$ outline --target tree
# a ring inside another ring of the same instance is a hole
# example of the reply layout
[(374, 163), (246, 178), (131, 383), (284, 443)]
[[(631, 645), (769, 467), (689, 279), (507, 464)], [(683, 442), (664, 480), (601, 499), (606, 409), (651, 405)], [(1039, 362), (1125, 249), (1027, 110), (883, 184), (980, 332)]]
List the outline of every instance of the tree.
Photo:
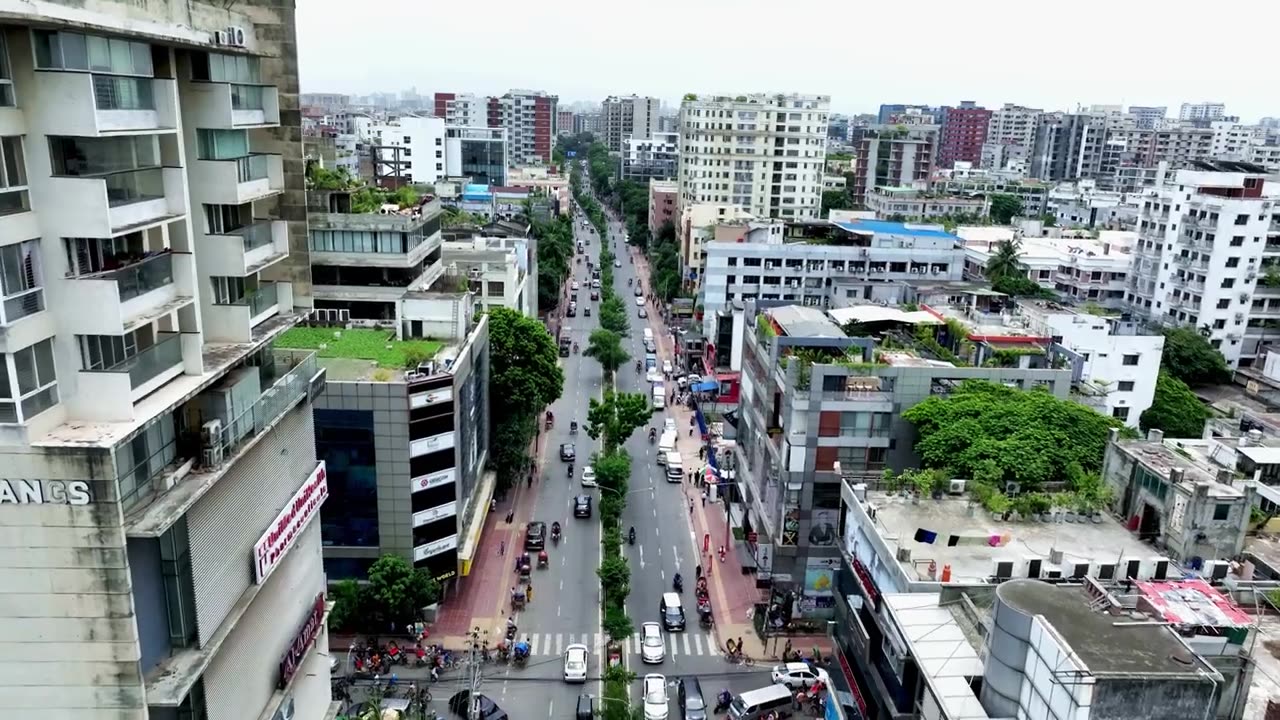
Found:
[(1024, 275), (1007, 275), (995, 278), (992, 284), (992, 290), (1014, 297), (1036, 297), (1052, 299), (1056, 297), (1056, 293), (1042, 286)]
[(1077, 403), (1059, 399), (1043, 390), (1023, 391), (984, 381), (969, 380), (947, 396), (932, 396), (901, 414), (915, 426), (920, 438), (915, 447), (926, 468), (947, 468), (961, 478), (997, 471), (999, 481), (1017, 481), (1032, 490), (1047, 482), (1070, 482), (1086, 473), (1099, 473), (1110, 429), (1124, 424)]
[(1020, 216), (1023, 211), (1023, 202), (1019, 196), (1008, 194), (992, 194), (990, 201), (990, 217), (995, 224), (1008, 225), (1015, 216)]
[(347, 629), (355, 629), (362, 618), (367, 617), (367, 594), (362, 594), (363, 586), (353, 579), (344, 579), (333, 584), (328, 597), (335, 603), (329, 615), (329, 628), (337, 633)]
[(379, 558), (370, 568), (368, 576), (369, 595), (373, 613), (384, 627), (391, 622), (397, 628), (401, 628), (418, 618), (418, 610), (437, 601), (440, 593), (438, 584), (425, 569), (416, 569), (400, 555), (386, 554)]
[(1187, 384), (1164, 369), (1159, 373), (1152, 404), (1139, 418), (1140, 427), (1144, 432), (1153, 428), (1162, 430), (1168, 437), (1185, 438), (1199, 438), (1202, 434), (1205, 422), (1210, 416), (1209, 409), (1196, 397)]
[(605, 373), (611, 376), (629, 359), (629, 355), (622, 345), (622, 339), (620, 335), (608, 329), (597, 329), (590, 334), (587, 349), (583, 352), (586, 356), (594, 358), (601, 366)]
[(635, 430), (647, 423), (652, 414), (649, 398), (642, 394), (634, 393), (622, 393), (612, 390), (607, 390), (602, 400), (590, 399), (586, 428), (587, 432), (592, 439), (603, 439), (605, 453), (610, 454), (620, 447)]
[(821, 217), (827, 217), (832, 209), (849, 209), (853, 206), (851, 197), (845, 189), (823, 191), (821, 201)]
[(1009, 239), (1000, 241), (986, 263), (986, 278), (993, 283), (1000, 278), (1025, 276), (1025, 267), (1021, 261), (1019, 254), (1021, 242), (1016, 239)]
[(1230, 380), (1231, 373), (1222, 354), (1210, 344), (1209, 340), (1193, 329), (1184, 327), (1166, 329), (1164, 333), (1165, 341), (1161, 363), (1162, 370), (1192, 387), (1222, 383)]
[(601, 327), (625, 337), (629, 329), (629, 322), (626, 305), (616, 294), (611, 287), (602, 282), (602, 288), (604, 288), (604, 295), (598, 310), (598, 318)]
[(507, 487), (524, 472), (528, 461), (527, 449), (536, 432), (538, 415), (562, 394), (564, 381), (563, 371), (558, 364), (558, 349), (549, 333), (538, 321), (509, 308), (494, 308), (489, 311), (489, 329), (491, 373), (491, 387), (501, 388), (501, 392), (490, 392), (490, 413), (493, 437), (491, 461), (502, 487)]

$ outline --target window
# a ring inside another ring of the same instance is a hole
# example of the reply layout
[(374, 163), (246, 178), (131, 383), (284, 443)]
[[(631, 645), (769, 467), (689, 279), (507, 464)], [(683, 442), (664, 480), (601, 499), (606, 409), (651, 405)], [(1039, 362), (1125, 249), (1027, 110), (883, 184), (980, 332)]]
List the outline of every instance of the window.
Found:
[(8, 324), (44, 309), (44, 302), (39, 240), (29, 240), (0, 248), (0, 293), (3, 297), (3, 311), (0, 315), (0, 324)]
[(258, 58), (249, 56), (209, 53), (203, 56), (196, 56), (193, 60), (192, 71), (193, 79), (238, 84), (256, 84), (261, 82), (260, 63)]
[(206, 160), (223, 160), (245, 157), (250, 155), (247, 132), (243, 130), (228, 130), (198, 129), (197, 134), (199, 159)]
[(126, 512), (137, 503), (150, 495), (154, 487), (152, 479), (175, 460), (177, 452), (174, 416), (169, 414), (160, 417), (156, 422), (139, 431), (126, 441), (119, 444), (116, 455), (116, 472), (119, 479), (120, 502)]
[(1123, 421), (1127, 421), (1130, 411), (1130, 407), (1117, 407), (1112, 410), (1112, 416)]
[(67, 32), (43, 31), (38, 30), (33, 32), (36, 67), (42, 69), (85, 71), (127, 76), (154, 77), (150, 44), (140, 42)]
[(4, 362), (0, 364), (0, 423), (22, 423), (58, 403), (55, 367), (52, 346), (53, 340), (50, 338), (6, 356), (0, 355)]
[(1213, 520), (1218, 521), (1224, 521), (1229, 519), (1230, 511), (1230, 504), (1220, 503), (1214, 505)]
[(1125, 392), (1133, 391), (1135, 387), (1135, 381), (1119, 381), (1118, 386), (1118, 391)]
[(1230, 299), (1219, 299), (1216, 304), (1216, 309), (1225, 309), (1229, 308), (1230, 304)]
[(49, 138), (53, 175), (87, 176), (117, 173), (159, 166), (159, 146), (156, 136), (131, 136), (127, 137), (97, 138), (75, 137), (53, 137)]
[(15, 106), (16, 104), (12, 81), (12, 74), (8, 59), (7, 45), (3, 33), (0, 33), (0, 106), (9, 107)]
[(77, 335), (80, 346), (82, 369), (88, 371), (105, 371), (113, 368), (151, 347), (154, 343), (154, 334), (151, 326), (145, 326), (138, 330), (122, 336), (96, 335)]
[(1221, 283), (1221, 288), (1231, 288), (1234, 286), (1235, 278), (1225, 278)]
[(1127, 354), (1123, 356), (1123, 365), (1128, 366), (1134, 366), (1138, 365), (1140, 356), (1137, 354)]
[(1235, 217), (1234, 224), (1237, 225), (1247, 225), (1249, 218), (1249, 214), (1239, 214)]
[(1238, 267), (1240, 258), (1238, 257), (1229, 257), (1226, 262), (1225, 266), (1229, 268), (1233, 268)]

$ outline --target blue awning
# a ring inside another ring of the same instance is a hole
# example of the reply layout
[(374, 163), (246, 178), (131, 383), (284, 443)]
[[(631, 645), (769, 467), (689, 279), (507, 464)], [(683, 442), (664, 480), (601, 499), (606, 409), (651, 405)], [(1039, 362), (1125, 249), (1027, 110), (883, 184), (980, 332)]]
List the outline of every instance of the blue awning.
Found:
[(691, 386), (691, 389), (696, 392), (701, 392), (718, 391), (719, 387), (719, 382), (716, 380), (704, 380)]

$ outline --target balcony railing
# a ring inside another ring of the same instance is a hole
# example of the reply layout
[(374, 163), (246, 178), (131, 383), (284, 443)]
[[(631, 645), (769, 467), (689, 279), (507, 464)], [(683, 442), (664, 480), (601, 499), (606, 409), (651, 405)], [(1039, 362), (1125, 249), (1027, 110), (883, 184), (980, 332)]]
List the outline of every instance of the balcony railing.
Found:
[(275, 282), (261, 284), (256, 292), (246, 296), (242, 301), (250, 307), (250, 318), (256, 317), (278, 305), (278, 288)]
[(284, 371), (260, 396), (252, 406), (233, 419), (224, 419), (222, 432), (216, 441), (221, 457), (226, 458), (231, 456), (239, 445), (260, 434), (289, 408), (307, 393), (309, 382), (318, 371), (316, 355), (313, 351), (300, 351), (294, 352), (277, 350), (273, 355), (274, 363), (270, 368)]
[(244, 251), (248, 252), (273, 243), (273, 228), (271, 220), (259, 220), (249, 225), (220, 233), (224, 235), (241, 237), (243, 239)]
[(146, 258), (125, 267), (93, 274), (73, 276), (77, 279), (112, 280), (117, 283), (120, 302), (125, 302), (170, 284), (174, 282), (172, 253), (167, 251)]
[(181, 345), (181, 335), (177, 333), (160, 333), (154, 345), (127, 359), (102, 371), (112, 373), (128, 373), (132, 388), (136, 389), (165, 371), (182, 362)]
[(233, 110), (264, 110), (263, 86), (254, 85), (230, 84), (232, 106)]
[(9, 324), (26, 317), (45, 310), (45, 302), (42, 288), (34, 288), (3, 299), (3, 314), (0, 318), (0, 324)]
[(100, 110), (155, 110), (156, 106), (153, 89), (153, 82), (151, 78), (128, 77), (94, 74), (93, 79), (93, 87), (96, 107)]
[(140, 170), (116, 173), (104, 176), (107, 192), (108, 205), (112, 207), (165, 198), (163, 168), (149, 168)]
[(244, 183), (268, 178), (268, 155), (262, 154), (253, 154), (248, 156), (235, 159), (237, 167), (238, 182)]

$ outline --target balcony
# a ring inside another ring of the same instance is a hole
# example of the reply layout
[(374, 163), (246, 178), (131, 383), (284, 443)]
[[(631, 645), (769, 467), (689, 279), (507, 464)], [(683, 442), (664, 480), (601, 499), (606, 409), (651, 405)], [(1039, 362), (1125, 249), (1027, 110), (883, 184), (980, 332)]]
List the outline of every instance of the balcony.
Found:
[(192, 257), (188, 254), (162, 251), (118, 269), (67, 278), (68, 302), (64, 303), (61, 319), (69, 332), (87, 335), (121, 335), (193, 302), (194, 289)]
[(94, 176), (55, 176), (48, 178), (50, 194), (65, 211), (41, 215), (42, 222), (50, 223), (49, 233), (57, 236), (106, 238), (151, 225), (180, 218), (188, 212), (182, 168), (153, 167)]
[(287, 222), (264, 219), (256, 219), (253, 223), (243, 227), (217, 234), (208, 234), (198, 243), (197, 254), (200, 268), (214, 276), (245, 277), (256, 273), (288, 256), (289, 250), (288, 245)]
[(173, 130), (177, 129), (177, 85), (172, 79), (136, 77), (60, 71), (37, 71), (38, 82), (34, 85), (36, 99), (30, 106), (35, 114), (33, 125), (49, 135), (81, 137), (93, 137)]
[(220, 82), (195, 81), (184, 87), (184, 119), (201, 129), (233, 129), (278, 126), (280, 122), (278, 87), (270, 85), (239, 84)]
[(80, 393), (88, 393), (94, 399), (94, 405), (104, 408), (114, 408), (128, 406), (153, 392), (183, 372), (182, 337), (181, 333), (159, 333), (154, 345), (111, 367), (99, 370), (79, 370)]
[(292, 313), (294, 306), (291, 282), (264, 282), (233, 302), (211, 304), (203, 310), (205, 339), (218, 342), (251, 342), (253, 335), (253, 329), (269, 319), (282, 313)]
[(205, 203), (232, 205), (238, 205), (254, 201), (284, 191), (284, 179), (282, 157), (277, 154), (252, 153), (248, 156), (219, 160), (197, 160), (193, 162), (189, 176), (193, 195)]

